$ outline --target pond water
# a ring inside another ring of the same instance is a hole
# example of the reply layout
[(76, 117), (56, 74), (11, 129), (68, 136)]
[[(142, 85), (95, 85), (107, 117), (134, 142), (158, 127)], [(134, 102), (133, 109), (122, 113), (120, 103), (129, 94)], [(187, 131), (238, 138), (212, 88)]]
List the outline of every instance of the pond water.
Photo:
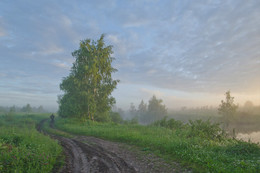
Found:
[(245, 133), (238, 133), (236, 137), (237, 139), (241, 139), (247, 142), (248, 141), (250, 140), (251, 142), (256, 143), (260, 143), (260, 131), (255, 131), (257, 132)]

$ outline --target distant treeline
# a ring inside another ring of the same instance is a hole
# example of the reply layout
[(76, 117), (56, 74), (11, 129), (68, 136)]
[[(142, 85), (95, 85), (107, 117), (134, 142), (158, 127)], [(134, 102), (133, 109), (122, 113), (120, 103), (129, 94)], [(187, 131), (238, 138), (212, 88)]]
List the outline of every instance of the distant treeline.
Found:
[(6, 106), (0, 106), (0, 113), (13, 113), (17, 112), (32, 113), (45, 113), (49, 112), (47, 111), (43, 108), (43, 106), (36, 107), (32, 107), (30, 104), (26, 104), (26, 105), (22, 107), (16, 106), (14, 105), (10, 107)]
[[(179, 120), (187, 124), (191, 120), (209, 120), (213, 122), (222, 123), (224, 122), (223, 117), (220, 113), (219, 115), (218, 107), (209, 106), (205, 106), (193, 108), (189, 108), (185, 106), (178, 110), (168, 110), (163, 104), (163, 100), (157, 99), (154, 95), (149, 101), (148, 104), (142, 100), (137, 107), (131, 102), (129, 110), (125, 111), (120, 108), (116, 108), (112, 111), (118, 112), (123, 119), (136, 121), (142, 124), (149, 124), (158, 120), (162, 120), (165, 116), (168, 119), (174, 118), (175, 120)], [(229, 125), (230, 130), (236, 129), (237, 132), (245, 132), (256, 131), (260, 130), (260, 106), (254, 105), (251, 101), (247, 101), (244, 105), (239, 106), (236, 112)]]
[[(237, 132), (246, 132), (259, 131), (260, 129), (260, 106), (247, 106), (247, 104), (244, 105), (239, 107), (231, 120), (228, 128), (231, 132), (234, 128)], [(218, 113), (218, 108), (205, 106), (206, 107), (194, 108), (189, 108), (178, 110), (173, 111), (169, 111), (168, 116), (169, 118), (173, 118), (181, 121), (187, 123), (191, 120), (196, 120), (200, 119), (204, 120), (208, 120), (208, 119), (213, 122), (217, 122), (224, 123), (223, 116)]]
[(155, 121), (157, 121), (167, 116), (167, 109), (165, 105), (163, 104), (163, 100), (159, 99), (156, 98), (156, 96), (152, 96), (152, 97), (148, 102), (148, 104), (146, 103), (142, 100), (141, 101), (137, 108), (135, 106), (132, 102), (128, 111), (124, 111), (120, 108), (114, 108), (113, 112), (114, 111), (119, 113), (123, 119), (127, 120), (131, 120), (135, 122), (139, 122), (141, 124), (149, 124)]

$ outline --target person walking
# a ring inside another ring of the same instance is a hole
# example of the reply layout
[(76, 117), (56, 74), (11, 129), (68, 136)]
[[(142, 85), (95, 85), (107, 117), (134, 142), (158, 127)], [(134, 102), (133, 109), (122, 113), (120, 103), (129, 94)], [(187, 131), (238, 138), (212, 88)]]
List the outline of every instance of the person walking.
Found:
[(54, 122), (54, 118), (56, 117), (52, 114), (51, 114), (50, 118), (51, 120), (50, 125), (53, 129)]

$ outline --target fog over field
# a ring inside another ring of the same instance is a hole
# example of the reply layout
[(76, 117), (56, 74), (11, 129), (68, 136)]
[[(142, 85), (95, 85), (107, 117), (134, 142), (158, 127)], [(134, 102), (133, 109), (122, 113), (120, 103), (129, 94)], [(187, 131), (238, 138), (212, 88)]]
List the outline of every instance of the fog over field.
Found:
[(167, 173), (178, 172), (219, 172), (223, 173), (260, 172), (260, 0), (105, 0), (56, 0), (0, 0), (0, 172), (76, 172), (105, 172), (110, 173), (133, 172)]
[(180, 108), (184, 106), (195, 107), (207, 105), (217, 106), (224, 97), (224, 93), (229, 89), (235, 98), (235, 102), (243, 105), (248, 99), (256, 105), (260, 105), (260, 54), (259, 48), (260, 44), (260, 0), (198, 1), (123, 1), (112, 0), (100, 1), (53, 1), (49, 0), (43, 1), (19, 1), (15, 2), (3, 0), (0, 4), (0, 99), (0, 106), (7, 106), (17, 105), (21, 107), (28, 103), (36, 107), (40, 105), (52, 110), (58, 110), (57, 95), (61, 94), (59, 88), (62, 78), (68, 75), (74, 59), (71, 54), (78, 46), (80, 40), (87, 38), (97, 39), (101, 34), (105, 33), (105, 43), (113, 46), (115, 60), (113, 65), (119, 70), (113, 77), (121, 81), (113, 93), (117, 103), (117, 107), (128, 109), (132, 101), (137, 106), (143, 98), (146, 103), (154, 95), (163, 100), (164, 104), (170, 109)]

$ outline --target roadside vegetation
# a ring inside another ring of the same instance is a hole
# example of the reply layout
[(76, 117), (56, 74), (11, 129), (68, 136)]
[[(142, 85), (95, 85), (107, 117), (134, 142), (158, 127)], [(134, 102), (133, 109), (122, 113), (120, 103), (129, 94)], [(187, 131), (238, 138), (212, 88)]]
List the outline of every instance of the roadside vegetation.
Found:
[(66, 119), (60, 118), (56, 123), (57, 128), (63, 131), (77, 135), (82, 135), (93, 136), (114, 141), (122, 142), (138, 146), (144, 151), (152, 152), (164, 158), (169, 161), (177, 161), (191, 168), (196, 172), (260, 172), (260, 147), (256, 144), (241, 141), (229, 138), (224, 131), (220, 128), (218, 124), (213, 124), (209, 121), (195, 120), (197, 121), (190, 121), (187, 125), (173, 119), (168, 120), (165, 118), (162, 120), (157, 121), (148, 126), (144, 126), (136, 124), (131, 124), (103, 123), (88, 121), (83, 122), (77, 119)]
[(4, 115), (0, 115), (0, 172), (4, 172), (8, 173), (15, 172), (36, 172), (42, 173), (51, 172), (53, 168), (57, 163), (58, 159), (61, 155), (62, 149), (60, 145), (54, 140), (38, 132), (35, 128), (37, 123), (41, 120), (45, 118), (49, 117), (49, 114), (20, 114), (8, 113)]
[(93, 136), (115, 141), (123, 142), (141, 147), (145, 151), (153, 152), (169, 160), (173, 160), (178, 161), (198, 172), (260, 172), (260, 149), (258, 145), (241, 141), (228, 137), (226, 132), (232, 123), (239, 107), (234, 102), (234, 97), (232, 97), (229, 90), (225, 94), (225, 100), (222, 100), (219, 108), (214, 111), (218, 118), (215, 122), (222, 121), (223, 128), (218, 124), (209, 121), (195, 120), (191, 121), (187, 120), (185, 124), (174, 119), (166, 119), (165, 116), (169, 115), (168, 111), (162, 100), (153, 95), (147, 104), (142, 100), (137, 109), (132, 102), (127, 116), (122, 109), (112, 110), (115, 100), (111, 95), (119, 80), (112, 80), (112, 74), (117, 71), (112, 65), (113, 57), (111, 57), (112, 53), (112, 46), (106, 46), (104, 42), (104, 34), (100, 38), (96, 41), (88, 39), (81, 41), (78, 49), (71, 53), (75, 59), (69, 75), (61, 81), (60, 88), (64, 93), (58, 97), (60, 119), (56, 123), (57, 130), (51, 130), (62, 135), (69, 135), (65, 133), (71, 133), (77, 135), (82, 135)]

